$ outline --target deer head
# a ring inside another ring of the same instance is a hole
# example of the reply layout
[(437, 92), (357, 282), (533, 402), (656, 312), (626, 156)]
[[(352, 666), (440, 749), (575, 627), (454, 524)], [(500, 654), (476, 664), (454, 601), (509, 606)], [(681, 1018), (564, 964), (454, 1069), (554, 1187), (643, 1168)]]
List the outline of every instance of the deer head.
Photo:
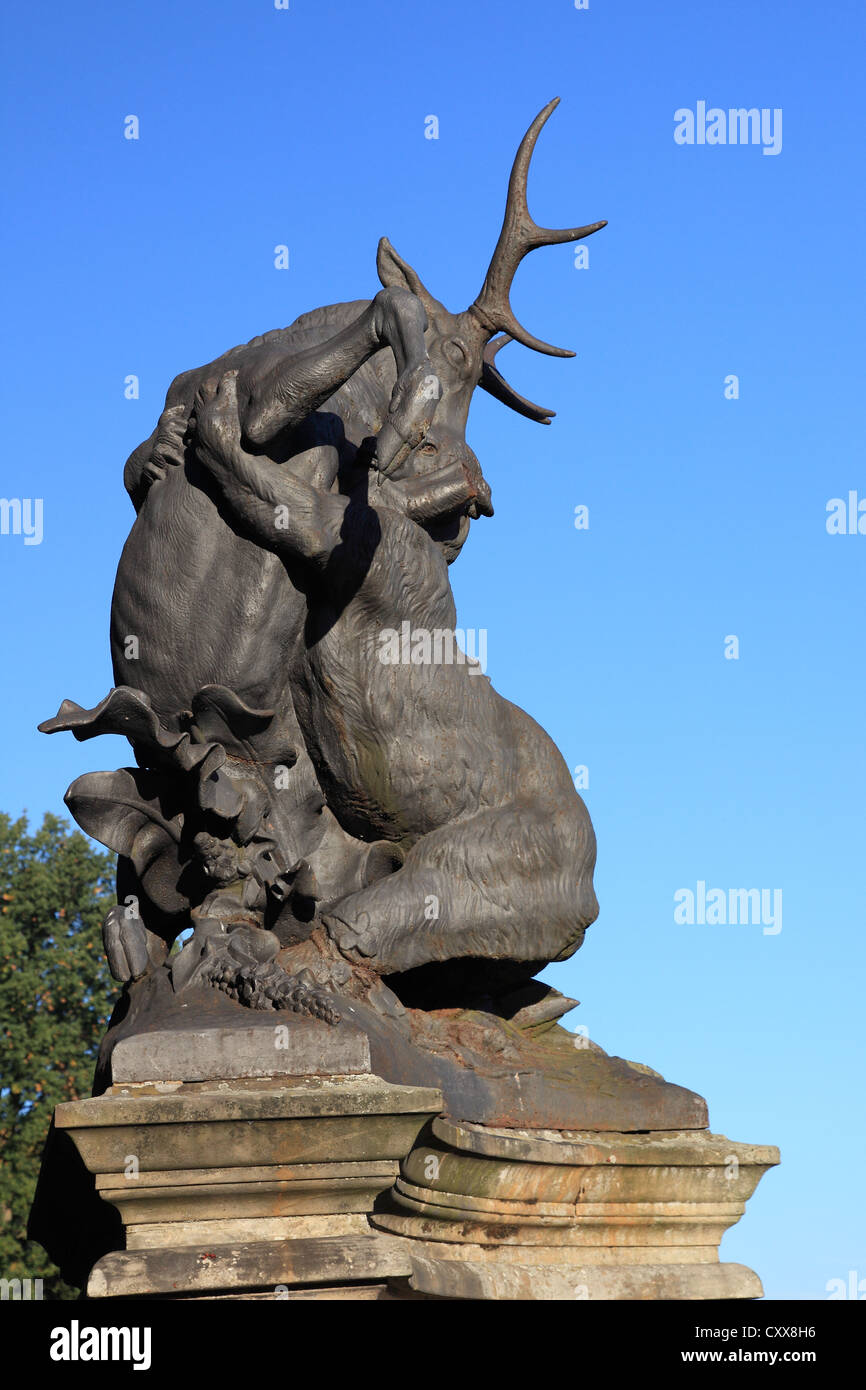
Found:
[(556, 97), (536, 116), (520, 144), (511, 173), (502, 228), (480, 292), (473, 303), (464, 311), (453, 314), (431, 295), (414, 269), (398, 255), (386, 237), (379, 242), (377, 268), (383, 286), (402, 286), (412, 291), (423, 303), (428, 317), (427, 344), (431, 363), (443, 390), (435, 421), (438, 434), (463, 439), (472, 394), (478, 385), (510, 408), (539, 423), (549, 424), (554, 413), (523, 398), (503, 379), (493, 360), (502, 346), (513, 340), (539, 352), (560, 357), (575, 356), (570, 350), (553, 346), (531, 335), (517, 320), (510, 306), (510, 287), (522, 258), (537, 247), (581, 240), (607, 225), (605, 221), (566, 229), (549, 229), (538, 226), (529, 215), (526, 192), (529, 166), (539, 132), (560, 101)]

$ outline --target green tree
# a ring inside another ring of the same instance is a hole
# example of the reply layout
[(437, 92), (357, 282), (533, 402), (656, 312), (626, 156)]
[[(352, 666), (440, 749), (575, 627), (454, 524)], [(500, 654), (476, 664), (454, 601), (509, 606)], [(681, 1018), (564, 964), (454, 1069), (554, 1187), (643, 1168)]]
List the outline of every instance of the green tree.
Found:
[(55, 1104), (89, 1095), (97, 1051), (116, 993), (102, 950), (101, 921), (114, 896), (114, 857), (100, 851), (62, 819), (47, 813), (39, 830), (31, 834), (25, 816), (15, 821), (0, 813), (0, 1158), (0, 1278), (43, 1278), (43, 1297), (72, 1298), (77, 1292), (65, 1284), (41, 1247), (27, 1240), (26, 1227), (46, 1135)]

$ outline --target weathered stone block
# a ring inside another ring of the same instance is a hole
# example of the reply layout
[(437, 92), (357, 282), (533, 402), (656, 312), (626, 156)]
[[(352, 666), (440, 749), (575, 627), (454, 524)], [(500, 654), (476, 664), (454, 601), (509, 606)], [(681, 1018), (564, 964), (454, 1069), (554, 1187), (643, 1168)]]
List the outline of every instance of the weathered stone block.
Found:
[(760, 1280), (742, 1266), (720, 1266), (717, 1249), (725, 1231), (738, 1220), (763, 1173), (780, 1160), (777, 1148), (736, 1144), (721, 1136), (693, 1132), (612, 1133), (492, 1129), (436, 1118), (404, 1161), (394, 1189), (370, 1219), (377, 1228), (405, 1238), (413, 1246), (413, 1288), (431, 1295), (467, 1298), (587, 1299), (756, 1297), (761, 1294)]

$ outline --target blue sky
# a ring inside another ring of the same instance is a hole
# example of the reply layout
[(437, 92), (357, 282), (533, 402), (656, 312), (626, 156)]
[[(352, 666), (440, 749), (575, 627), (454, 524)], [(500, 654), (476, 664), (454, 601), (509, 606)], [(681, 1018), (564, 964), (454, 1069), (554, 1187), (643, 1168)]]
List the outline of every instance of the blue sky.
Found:
[[(827, 502), (866, 492), (861, 428), (863, 284), (862, 5), (854, 0), (730, 0), (725, 5), (554, 0), (407, 7), (398, 0), (292, 0), (286, 12), (266, 0), (151, 0), (146, 6), (20, 7), (6, 19), (4, 263), (9, 273), (2, 496), (44, 500), (42, 544), (0, 534), (5, 619), (0, 808), (40, 819), (79, 772), (129, 760), (121, 740), (44, 739), (34, 729), (66, 697), (92, 705), (112, 684), (106, 629), (115, 567), (133, 515), (120, 478), (127, 453), (151, 432), (172, 376), (314, 306), (375, 293), (375, 244), (384, 233), (451, 309), (474, 299), (498, 233), (510, 161), (528, 121), (555, 94), (563, 99), (540, 138), (530, 183), (530, 210), (548, 226), (610, 219), (580, 270), (569, 245), (535, 252), (518, 271), (512, 303), (531, 332), (579, 351), (576, 361), (547, 359), (512, 344), (498, 360), (515, 387), (559, 413), (549, 430), (517, 417), (478, 392), (466, 432), (493, 488), (496, 518), (479, 522), (452, 576), (462, 625), (488, 630), (488, 674), (551, 733), (571, 766), (588, 767), (586, 798), (598, 835), (600, 917), (578, 956), (545, 976), (584, 1003), (572, 1017), (610, 1052), (645, 1062), (708, 1097), (712, 1129), (740, 1141), (779, 1144), (784, 1163), (765, 1178), (721, 1253), (758, 1269), (769, 1297), (825, 1298), (828, 1280), (866, 1277), (862, 1216), (850, 1197), (862, 1184), (864, 721), (863, 583), (866, 535), (828, 535)], [(675, 923), (674, 893), (710, 887), (782, 890), (782, 929)], [(675, 143), (675, 112), (698, 106), (782, 110), (781, 147)], [(139, 117), (140, 139), (124, 139), (126, 116)], [(273, 267), (278, 244), (289, 246), (289, 270)], [(124, 379), (135, 374), (140, 398), (124, 399)], [(573, 525), (579, 505), (589, 507), (589, 529)], [(427, 116), (438, 117), (439, 139), (425, 139)], [(739, 659), (725, 659), (727, 637), (739, 638)], [(728, 376), (739, 377), (739, 398), (725, 399)]]

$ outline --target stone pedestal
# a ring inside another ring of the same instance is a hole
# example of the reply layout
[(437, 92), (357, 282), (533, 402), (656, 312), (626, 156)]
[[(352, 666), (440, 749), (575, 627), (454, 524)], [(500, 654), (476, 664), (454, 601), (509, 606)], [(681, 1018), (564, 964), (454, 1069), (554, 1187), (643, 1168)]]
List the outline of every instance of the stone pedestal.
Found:
[[(514, 1127), (445, 1116), (452, 1104), (436, 1086), (395, 1084), (371, 1073), (367, 1034), (352, 1017), (333, 1028), (311, 1019), (249, 1016), (233, 1029), (194, 1020), (119, 1038), (106, 1061), (107, 1090), (98, 1097), (57, 1106), (30, 1232), (90, 1298), (363, 1299), (727, 1299), (760, 1297), (760, 1280), (749, 1268), (719, 1262), (720, 1237), (739, 1219), (760, 1178), (779, 1158), (776, 1148), (737, 1144), (697, 1126), (611, 1130), (601, 1125), (598, 1106), (586, 1102), (583, 1128)], [(684, 1114), (697, 1119), (692, 1093), (682, 1092)], [(660, 1094), (667, 1084), (649, 1074)], [(640, 1068), (621, 1062), (640, 1081)]]
[(738, 1220), (763, 1173), (780, 1160), (777, 1148), (739, 1144), (702, 1131), (618, 1133), (497, 1129), (436, 1118), (402, 1164), (400, 1177), (371, 1219), (379, 1230), (401, 1237), (410, 1245), (413, 1271), (410, 1287), (427, 1296), (480, 1299), (711, 1299), (754, 1298), (763, 1294), (759, 1278), (744, 1266), (718, 1262), (722, 1233)]
[(115, 1084), (101, 1097), (57, 1106), (54, 1127), (69, 1136), (103, 1199), (121, 1213), (126, 1249), (103, 1255), (92, 1268), (85, 1291), (89, 1297), (300, 1297), (313, 1287), (318, 1297), (377, 1297), (389, 1292), (388, 1280), (407, 1281), (412, 1266), (403, 1243), (371, 1231), (367, 1216), (378, 1196), (393, 1185), (400, 1159), (409, 1151), (420, 1130), (442, 1107), (437, 1090), (391, 1085), (371, 1075)]

